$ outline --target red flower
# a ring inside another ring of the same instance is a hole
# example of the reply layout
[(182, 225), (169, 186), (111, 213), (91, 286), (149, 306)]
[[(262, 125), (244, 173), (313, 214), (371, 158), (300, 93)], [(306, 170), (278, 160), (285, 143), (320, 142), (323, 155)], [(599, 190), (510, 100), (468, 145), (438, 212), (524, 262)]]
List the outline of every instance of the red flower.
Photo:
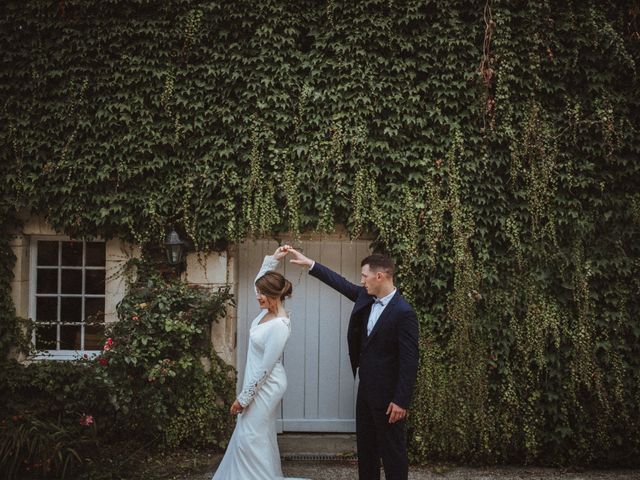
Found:
[(107, 364), (108, 366), (108, 359), (106, 358), (101, 357), (98, 361), (99, 361), (100, 365), (106, 366)]
[(82, 414), (79, 421), (81, 425), (85, 426), (89, 426), (93, 424), (94, 423), (94, 419), (92, 415), (90, 415)]

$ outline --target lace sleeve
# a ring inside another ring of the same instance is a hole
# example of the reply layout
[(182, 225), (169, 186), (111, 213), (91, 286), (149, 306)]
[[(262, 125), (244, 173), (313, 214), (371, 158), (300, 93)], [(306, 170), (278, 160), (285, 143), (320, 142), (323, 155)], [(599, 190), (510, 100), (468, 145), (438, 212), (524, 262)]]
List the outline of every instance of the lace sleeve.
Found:
[(239, 403), (245, 408), (250, 404), (270, 374), (276, 364), (280, 359), (289, 336), (290, 331), (288, 323), (283, 318), (277, 318), (270, 321), (269, 329), (264, 352), (260, 365), (256, 372), (249, 380), (237, 398)]
[(263, 263), (260, 270), (256, 276), (254, 283), (254, 290), (256, 290), (256, 294), (258, 293), (255, 287), (255, 282), (267, 272), (267, 271), (274, 270), (278, 267), (280, 261), (276, 259), (272, 256), (268, 255), (264, 257)]

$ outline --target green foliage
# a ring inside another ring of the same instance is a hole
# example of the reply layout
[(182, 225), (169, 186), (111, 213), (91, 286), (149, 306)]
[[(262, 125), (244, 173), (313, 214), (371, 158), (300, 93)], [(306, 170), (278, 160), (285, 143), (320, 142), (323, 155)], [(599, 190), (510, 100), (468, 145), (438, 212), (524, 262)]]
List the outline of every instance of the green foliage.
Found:
[(89, 432), (85, 432), (77, 428), (66, 428), (53, 421), (41, 420), (36, 417), (15, 416), (14, 418), (4, 420), (0, 437), (0, 464), (3, 468), (3, 477), (8, 479), (29, 477), (34, 478), (73, 478), (82, 462), (81, 454), (89, 454), (97, 447), (96, 431), (95, 427), (84, 428)]
[[(444, 6), (428, 1), (299, 2), (294, 8), (282, 1), (181, 2), (67, 0), (59, 3), (6, 1), (1, 8), (0, 137), (3, 220), (22, 207), (46, 217), (55, 228), (75, 236), (121, 237), (145, 245), (158, 243), (170, 223), (185, 231), (199, 250), (224, 247), (225, 243), (277, 232), (331, 231), (338, 223), (346, 226), (353, 237), (373, 231), (376, 245), (399, 259), (398, 281), (421, 315), (423, 359), (412, 419), (412, 459), (443, 459), (464, 461), (628, 464), (640, 457), (640, 228), (640, 103), (637, 64), (640, 58), (639, 9), (636, 0), (571, 2), (453, 1)], [(114, 328), (115, 353), (107, 353), (111, 369), (161, 387), (164, 394), (142, 393), (154, 410), (146, 413), (123, 391), (117, 397), (121, 415), (128, 408), (177, 443), (186, 430), (179, 421), (167, 428), (159, 419), (179, 406), (174, 382), (198, 362), (174, 366), (170, 347), (130, 320), (138, 304), (151, 302), (141, 298), (121, 306), (122, 325)], [(153, 328), (184, 346), (198, 329), (154, 303)], [(11, 260), (3, 266), (1, 299), (8, 299)], [(156, 348), (147, 355), (131, 347), (139, 334)], [(206, 414), (203, 404), (184, 413), (185, 423)], [(4, 300), (0, 315), (11, 316), (12, 306)], [(2, 328), (15, 321), (3, 316)]]
[(223, 446), (230, 424), (227, 411), (235, 386), (233, 369), (222, 362), (211, 349), (210, 336), (210, 324), (226, 313), (226, 305), (232, 299), (227, 288), (215, 292), (171, 278), (167, 279), (156, 273), (153, 265), (146, 262), (135, 262), (137, 279), (131, 286), (128, 294), (118, 306), (119, 321), (109, 327), (104, 350), (98, 361), (100, 371), (112, 386), (111, 393), (115, 408), (126, 420), (132, 431), (142, 431), (154, 436), (161, 435), (170, 446), (184, 445), (198, 446), (216, 444)]
[[(10, 357), (23, 352), (28, 352), (30, 348), (28, 343), (29, 331), (25, 322), (21, 322), (17, 316), (11, 293), (11, 282), (14, 277), (13, 269), (16, 258), (11, 246), (11, 237), (7, 235), (0, 235), (0, 363)], [(16, 227), (18, 222), (13, 213), (14, 206), (0, 198), (0, 232), (6, 232)]]
[[(0, 388), (0, 468), (5, 478), (24, 478), (29, 475), (50, 478), (73, 478), (84, 466), (85, 460), (99, 454), (100, 442), (113, 441), (115, 430), (115, 413), (108, 400), (109, 394), (108, 388), (96, 373), (90, 362), (41, 362), (23, 365), (13, 361), (4, 361), (1, 365)], [(91, 421), (85, 421), (89, 414)]]
[[(10, 239), (5, 236), (0, 239), (0, 348), (0, 359), (6, 359), (10, 354), (13, 348), (24, 344), (24, 339), (20, 329), (20, 324), (15, 313), (15, 309), (11, 295), (11, 281), (13, 278), (13, 266), (15, 262), (15, 256), (9, 244)], [(2, 225), (7, 231), (9, 226)]]
[(234, 400), (235, 386), (235, 372), (219, 358), (215, 357), (215, 362), (212, 366), (212, 370), (206, 374), (196, 375), (191, 384), (190, 397), (181, 398), (177, 403), (175, 413), (167, 418), (168, 422), (165, 427), (165, 441), (168, 448), (183, 447), (214, 447), (221, 450), (226, 447), (234, 423), (229, 413), (229, 407)]

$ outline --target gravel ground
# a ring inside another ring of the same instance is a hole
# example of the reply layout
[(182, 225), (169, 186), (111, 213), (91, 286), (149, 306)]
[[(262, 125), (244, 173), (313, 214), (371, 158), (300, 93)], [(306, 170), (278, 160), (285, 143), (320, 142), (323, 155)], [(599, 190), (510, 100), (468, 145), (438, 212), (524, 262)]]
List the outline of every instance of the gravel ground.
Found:
[[(552, 479), (563, 480), (640, 480), (640, 470), (623, 470), (577, 471), (541, 468), (513, 467), (479, 468), (471, 468), (453, 467), (449, 468), (437, 467), (411, 467), (409, 475), (409, 480), (504, 480), (511, 479), (534, 480)], [(355, 480), (357, 476), (357, 469), (355, 463), (350, 464), (345, 462), (337, 463), (319, 462), (315, 463), (305, 462), (284, 462), (283, 467), (285, 475), (303, 477), (315, 480)]]
[[(442, 464), (434, 464), (423, 467), (410, 467), (409, 480), (568, 480), (640, 480), (640, 469), (614, 469), (604, 470), (572, 468), (555, 469), (551, 468), (511, 466), (477, 467), (464, 467)], [(191, 452), (184, 452), (148, 458), (136, 471), (135, 480), (210, 480), (222, 458), (221, 453)], [(357, 464), (355, 459), (344, 458), (338, 461), (332, 460), (314, 460), (284, 459), (282, 465), (285, 476), (314, 480), (357, 480)]]
[[(640, 470), (579, 470), (542, 468), (530, 467), (496, 467), (490, 468), (448, 467), (437, 466), (433, 467), (410, 467), (409, 480), (545, 480), (549, 479), (562, 480), (640, 480)], [(357, 480), (357, 469), (355, 461), (332, 462), (328, 461), (313, 462), (305, 461), (284, 461), (283, 466), (284, 475), (291, 477), (300, 477), (312, 480)], [(202, 474), (185, 477), (179, 480), (210, 480), (215, 469)]]

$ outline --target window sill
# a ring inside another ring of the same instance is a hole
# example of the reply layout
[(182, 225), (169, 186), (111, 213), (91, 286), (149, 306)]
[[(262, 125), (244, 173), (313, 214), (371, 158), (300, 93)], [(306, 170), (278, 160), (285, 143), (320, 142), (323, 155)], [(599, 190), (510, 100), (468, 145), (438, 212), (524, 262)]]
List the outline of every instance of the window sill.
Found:
[(89, 360), (98, 356), (102, 352), (98, 350), (85, 351), (71, 350), (61, 350), (59, 351), (42, 351), (28, 357), (28, 361), (37, 361), (50, 360), (63, 361), (78, 360), (82, 359), (85, 354)]

